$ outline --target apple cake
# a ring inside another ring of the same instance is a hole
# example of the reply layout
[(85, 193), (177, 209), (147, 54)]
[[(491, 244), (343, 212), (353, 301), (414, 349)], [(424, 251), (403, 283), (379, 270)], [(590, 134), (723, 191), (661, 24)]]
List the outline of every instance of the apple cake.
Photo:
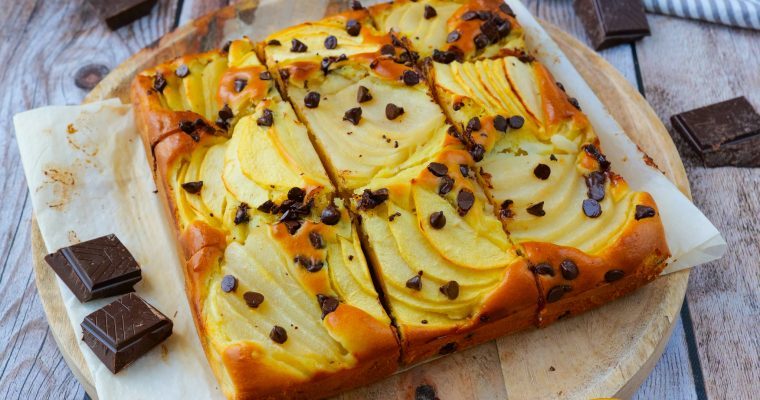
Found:
[(399, 368), (439, 355), (444, 355), (521, 329), (539, 327), (609, 302), (651, 281), (662, 271), (669, 253), (657, 207), (651, 195), (633, 190), (614, 171), (580, 105), (526, 49), (523, 30), (509, 6), (497, 0), (402, 0), (366, 8), (355, 2), (349, 11), (275, 32), (260, 42), (239, 39), (216, 51), (181, 57), (138, 74), (131, 91), (138, 126), (175, 226), (184, 266), (188, 296), (205, 352), (225, 394), (231, 398), (312, 398), (328, 396), (390, 375)]

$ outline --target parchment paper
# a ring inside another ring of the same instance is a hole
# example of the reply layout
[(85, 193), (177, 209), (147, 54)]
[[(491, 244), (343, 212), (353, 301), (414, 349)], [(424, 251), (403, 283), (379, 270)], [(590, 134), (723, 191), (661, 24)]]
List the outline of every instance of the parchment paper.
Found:
[[(223, 397), (207, 362), (195, 330), (184, 290), (184, 280), (174, 242), (175, 237), (159, 198), (129, 106), (113, 99), (80, 106), (45, 107), (16, 115), (14, 121), (19, 148), (37, 220), (48, 251), (110, 233), (116, 233), (141, 264), (144, 279), (135, 287), (138, 293), (174, 321), (174, 334), (159, 348), (155, 349), (118, 374), (114, 376), (81, 341), (80, 346), (90, 370), (100, 399), (211, 399)], [(633, 189), (648, 191), (654, 196), (660, 210), (673, 256), (664, 274), (720, 258), (727, 246), (717, 230), (695, 206), (661, 173), (645, 164), (641, 154), (547, 34), (519, 1), (508, 1), (528, 35), (530, 48), (539, 50), (536, 55), (579, 101), (595, 128), (614, 170), (622, 175)], [(75, 332), (81, 338), (80, 323), (86, 315), (109, 301), (103, 300), (81, 304), (59, 280), (67, 312)]]

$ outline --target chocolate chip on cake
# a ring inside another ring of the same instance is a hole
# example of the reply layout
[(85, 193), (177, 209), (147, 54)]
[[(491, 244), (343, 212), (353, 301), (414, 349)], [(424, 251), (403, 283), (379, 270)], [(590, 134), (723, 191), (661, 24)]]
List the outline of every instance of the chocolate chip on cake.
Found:
[(349, 19), (346, 23), (346, 29), (347, 33), (351, 36), (358, 36), (360, 32), (361, 28), (361, 23), (360, 23), (354, 19)]
[(422, 283), (421, 281), (422, 271), (419, 272), (419, 273), (408, 280), (406, 282), (406, 287), (420, 292)]
[(221, 283), (221, 290), (227, 293), (235, 291), (237, 287), (238, 283), (237, 278), (232, 275), (225, 275), (222, 280)]
[(468, 165), (464, 164), (460, 164), (459, 168), (460, 170), (461, 175), (466, 178), (469, 178), (470, 168)]
[(552, 266), (550, 264), (546, 263), (542, 263), (535, 265), (533, 268), (534, 272), (539, 275), (543, 275), (554, 276), (554, 270)]
[(469, 152), (473, 158), (474, 161), (477, 162), (481, 161), (484, 157), (485, 153), (485, 148), (480, 144), (476, 144), (470, 148)]
[(181, 64), (175, 71), (175, 75), (180, 78), (183, 78), (189, 75), (190, 71), (187, 65), (185, 64)]
[(351, 9), (355, 11), (364, 9), (363, 5), (357, 0), (353, 0), (351, 3)]
[(439, 291), (445, 295), (451, 300), (453, 300), (457, 298), (459, 294), (459, 286), (458, 282), (454, 281), (450, 281), (440, 287)]
[(305, 52), (308, 50), (308, 46), (299, 40), (295, 38), (291, 40), (291, 46), (290, 51), (296, 53), (300, 53)]
[(360, 210), (367, 210), (372, 209), (378, 206), (384, 202), (389, 198), (389, 192), (387, 188), (382, 188), (374, 191), (367, 189), (364, 190), (358, 202), (357, 208)]
[(297, 255), (294, 259), (294, 261), (303, 267), (309, 272), (312, 273), (318, 272), (324, 267), (324, 262), (320, 260), (315, 260), (305, 256)]
[(271, 340), (279, 344), (282, 344), (286, 342), (288, 337), (285, 329), (279, 326), (275, 325), (271, 331), (270, 332), (269, 336)]
[(545, 164), (540, 163), (535, 167), (534, 171), (534, 175), (539, 179), (544, 180), (548, 179), (551, 173), (551, 170), (549, 166)]
[(322, 235), (315, 231), (313, 231), (309, 233), (309, 239), (312, 246), (316, 249), (324, 249), (325, 247), (325, 243)]
[(446, 218), (442, 211), (436, 211), (438, 212), (433, 212), (429, 217), (429, 221), (431, 226), (435, 229), (441, 229), (445, 226), (446, 222)]
[(268, 71), (264, 71), (259, 74), (259, 79), (262, 80), (266, 81), (267, 80), (271, 80), (272, 78), (271, 73)]
[(458, 346), (456, 342), (450, 342), (443, 346), (439, 349), (439, 355), (445, 355), (450, 354), (456, 351)]
[(287, 194), (287, 198), (290, 200), (298, 202), (303, 202), (303, 201), (305, 197), (306, 193), (302, 188), (296, 187), (290, 188)]
[(524, 119), (522, 116), (516, 115), (518, 116), (513, 116), (508, 119), (509, 127), (513, 129), (520, 129), (524, 124)]
[(556, 156), (554, 154), (550, 154), (550, 158), (549, 156), (550, 161), (556, 161), (558, 160)]
[(327, 225), (336, 225), (339, 221), (341, 216), (340, 212), (337, 207), (333, 204), (329, 204), (322, 212), (320, 218), (321, 222)]
[(319, 105), (321, 98), (320, 94), (317, 92), (310, 91), (312, 92), (308, 92), (304, 98), (304, 105), (308, 108), (317, 108)]
[(454, 179), (448, 176), (449, 175), (445, 175), (441, 177), (441, 179), (438, 190), (439, 195), (444, 195), (448, 193), (453, 189), (454, 185)]
[(404, 108), (396, 105), (392, 103), (388, 103), (385, 110), (386, 118), (389, 120), (394, 120), (403, 114), (404, 114)]
[(428, 164), (427, 168), (431, 173), (437, 177), (441, 177), (447, 174), (448, 172), (448, 167), (444, 164), (436, 162), (430, 162), (432, 163)]
[(471, 11), (473, 10), (469, 11), (468, 11), (462, 14), (460, 18), (465, 21), (470, 21), (475, 19), (478, 18), (478, 13), (475, 11)]
[(515, 17), (515, 15), (513, 11), (509, 5), (505, 3), (501, 3), (498, 9), (507, 15), (514, 17)]
[(263, 303), (264, 299), (263, 294), (257, 292), (249, 291), (243, 294), (243, 298), (247, 305), (252, 308), (256, 308)]
[(625, 274), (623, 270), (617, 269), (612, 269), (605, 273), (605, 274), (604, 278), (606, 282), (612, 282), (617, 281), (623, 278)]
[(276, 207), (276, 206), (274, 202), (270, 200), (267, 200), (257, 207), (257, 210), (266, 213), (271, 213)]
[(260, 126), (270, 127), (272, 126), (274, 121), (273, 119), (273, 115), (272, 111), (268, 109), (264, 109), (262, 113), (262, 116), (257, 119), (257, 125)]
[(418, 73), (412, 70), (405, 70), (402, 75), (402, 79), (404, 83), (408, 86), (412, 86), (416, 85), (420, 82), (420, 78)]
[(478, 117), (472, 117), (468, 122), (466, 126), (466, 129), (471, 132), (473, 132), (481, 130), (482, 126), (482, 125)]
[(334, 35), (330, 35), (325, 38), (324, 43), (324, 47), (327, 49), (335, 49), (337, 46), (337, 39)]
[(331, 296), (323, 295), (318, 293), (317, 298), (318, 302), (322, 311), (322, 315), (321, 318), (324, 319), (326, 315), (330, 314), (336, 310), (340, 304), (339, 300)]
[(551, 288), (546, 295), (546, 299), (547, 303), (551, 303), (559, 301), (563, 297), (566, 292), (570, 292), (572, 289), (572, 287), (568, 285), (559, 285)]
[(245, 79), (239, 78), (241, 79), (235, 79), (234, 82), (234, 88), (237, 93), (239, 93), (244, 90), (244, 89), (247, 85), (248, 81)]
[(437, 15), (436, 9), (429, 5), (425, 5), (424, 10), (423, 17), (426, 19), (430, 19), (436, 17)]
[(452, 43), (457, 41), (461, 38), (461, 34), (460, 31), (456, 30), (454, 30), (447, 35), (447, 39), (446, 42), (448, 43)]
[(656, 214), (654, 208), (644, 205), (636, 205), (635, 212), (635, 219), (638, 220), (654, 217)]
[(580, 111), (582, 111), (581, 107), (577, 99), (573, 97), (569, 97), (568, 100), (568, 102)]
[(235, 225), (238, 225), (242, 223), (246, 223), (250, 221), (250, 217), (248, 213), (249, 207), (248, 203), (242, 202), (238, 207), (235, 215), (234, 222)]
[(153, 83), (153, 87), (157, 92), (162, 93), (168, 83), (162, 73), (158, 72), (157, 72), (154, 77)]
[(301, 225), (302, 225), (300, 221), (296, 220), (284, 220), (286, 221), (281, 221), (285, 226), (289, 234), (293, 235), (300, 229)]
[(457, 59), (457, 53), (450, 51), (442, 51), (434, 48), (432, 57), (433, 61), (444, 64), (449, 64)]
[(356, 99), (358, 103), (363, 103), (372, 100), (373, 97), (370, 93), (368, 88), (360, 85), (357, 90), (357, 94)]
[(574, 280), (579, 274), (579, 270), (576, 264), (571, 260), (567, 259), (560, 262), (560, 270), (563, 277), (567, 280)]
[(356, 107), (350, 109), (345, 112), (343, 119), (344, 121), (348, 121), (354, 125), (358, 125), (358, 124), (361, 119), (362, 114), (362, 110), (360, 107)]
[(274, 46), (281, 46), (281, 42), (279, 40), (275, 39), (272, 39), (267, 42), (267, 45)]
[(509, 199), (505, 199), (500, 205), (499, 216), (502, 218), (510, 218), (514, 216), (514, 214), (510, 208), (513, 203), (513, 200)]
[(586, 144), (583, 148), (586, 153), (590, 156), (597, 160), (602, 171), (606, 171), (610, 167), (610, 163), (597, 147), (592, 144)]
[(582, 208), (585, 215), (590, 218), (597, 218), (602, 214), (602, 210), (600, 204), (596, 200), (592, 199), (585, 199), (582, 204)]
[(386, 44), (381, 47), (380, 52), (383, 55), (393, 57), (396, 55), (396, 51), (394, 46), (390, 44)]
[(529, 214), (540, 217), (544, 216), (546, 214), (544, 210), (543, 209), (544, 203), (545, 202), (541, 201), (527, 208), (526, 210)]
[(473, 192), (468, 189), (461, 189), (457, 196), (457, 204), (458, 210), (460, 215), (464, 216), (471, 209), (474, 204), (475, 198)]
[(225, 130), (229, 128), (231, 121), (234, 116), (232, 111), (226, 103), (219, 111), (217, 120), (215, 122), (218, 127)]
[(203, 186), (203, 181), (196, 181), (192, 182), (187, 182), (182, 184), (181, 186), (186, 192), (191, 194), (195, 194), (199, 193)]
[(605, 188), (606, 176), (603, 172), (595, 171), (585, 176), (585, 182), (588, 189), (587, 194), (588, 198), (592, 199), (598, 202), (603, 200), (605, 196)]
[(496, 115), (493, 120), (493, 125), (494, 127), (497, 131), (506, 132), (506, 131), (508, 127), (508, 121), (505, 117), (500, 115)]
[(483, 33), (478, 33), (480, 34), (476, 35), (473, 39), (476, 49), (482, 49), (486, 47), (489, 43), (489, 38)]

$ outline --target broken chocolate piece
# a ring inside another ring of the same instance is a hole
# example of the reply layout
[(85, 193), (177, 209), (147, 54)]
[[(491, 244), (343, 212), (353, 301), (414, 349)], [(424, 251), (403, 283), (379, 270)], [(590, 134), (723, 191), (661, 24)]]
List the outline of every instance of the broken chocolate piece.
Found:
[(641, 0), (618, 0), (614, 1), (604, 0), (574, 0), (574, 8), (576, 13), (582, 21), (589, 39), (596, 50), (601, 50), (618, 44), (632, 42), (650, 35), (650, 31), (643, 4)]
[(711, 167), (728, 166), (745, 167), (760, 167), (760, 154), (757, 150), (760, 145), (760, 116), (745, 97), (740, 97), (678, 114), (671, 117), (671, 122), (673, 126), (699, 155), (706, 166)]
[(173, 323), (163, 314), (135, 294), (129, 293), (86, 316), (81, 324), (83, 332), (83, 340), (111, 372), (115, 374), (139, 358), (172, 334)]
[(105, 21), (110, 30), (116, 30), (140, 18), (149, 14), (157, 2), (157, 0), (112, 0), (108, 1), (96, 0), (87, 0), (93, 8), (94, 7), (100, 16)]
[(141, 271), (140, 267), (134, 258), (116, 236), (112, 234), (76, 244), (59, 250), (46, 256), (45, 260), (76, 297), (81, 302), (132, 292), (134, 284), (141, 280)]

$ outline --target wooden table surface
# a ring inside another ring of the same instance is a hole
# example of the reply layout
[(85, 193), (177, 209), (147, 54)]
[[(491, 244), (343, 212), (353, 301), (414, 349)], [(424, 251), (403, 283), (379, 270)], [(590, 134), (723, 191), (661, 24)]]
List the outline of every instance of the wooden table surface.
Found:
[[(19, 158), (12, 120), (14, 113), (45, 105), (78, 104), (88, 91), (75, 84), (75, 76), (90, 70), (90, 78), (116, 65), (179, 25), (226, 4), (229, 0), (161, 0), (150, 16), (111, 33), (84, 0), (22, 0), (4, 3), (0, 19), (0, 130), (0, 340), (0, 399), (82, 399), (86, 395), (64, 362), (52, 338), (34, 283), (30, 247), (31, 203)], [(665, 352), (652, 373), (636, 394), (636, 399), (754, 399), (760, 391), (760, 231), (760, 169), (704, 168), (688, 145), (670, 129), (689, 175), (694, 202), (722, 232), (730, 247), (724, 258), (693, 270), (682, 312)], [(649, 14), (652, 35), (632, 45), (622, 45), (600, 53), (642, 92), (669, 129), (669, 117), (678, 112), (743, 95), (760, 111), (760, 32)], [(535, 15), (556, 24), (583, 41), (588, 42), (569, 0), (523, 0)], [(337, 11), (349, 2), (338, 0), (282, 0), (295, 8), (316, 1), (329, 3)]]

